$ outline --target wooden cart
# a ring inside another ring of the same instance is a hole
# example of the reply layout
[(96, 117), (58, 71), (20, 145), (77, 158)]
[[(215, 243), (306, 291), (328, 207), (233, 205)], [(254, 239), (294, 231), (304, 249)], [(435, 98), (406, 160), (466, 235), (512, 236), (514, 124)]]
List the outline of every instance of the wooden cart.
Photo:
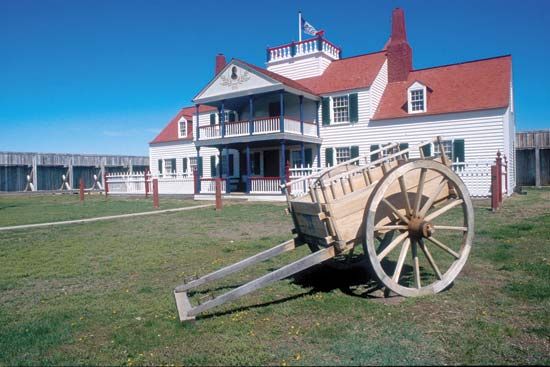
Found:
[[(398, 143), (390, 143), (373, 152), (341, 163), (315, 174), (281, 185), (282, 190), (287, 195), (288, 210), (293, 220), (295, 237), (270, 249), (175, 288), (174, 293), (180, 321), (194, 319), (197, 314), (244, 295), (273, 282), (287, 277), (322, 262), (342, 266), (366, 266), (386, 291), (407, 297), (438, 293), (451, 285), (466, 262), (473, 239), (474, 218), (471, 200), (465, 185), (450, 167), (451, 162), (445, 153), (440, 137), (424, 142), (415, 147), (419, 152), (420, 159), (409, 159), (412, 149), (401, 149)], [(197, 306), (192, 306), (187, 294), (189, 290), (219, 279), (304, 244), (312, 250), (311, 254)], [(437, 149), (435, 157), (424, 157), (424, 147), (433, 143)], [(299, 196), (291, 193), (296, 191), (301, 188)]]

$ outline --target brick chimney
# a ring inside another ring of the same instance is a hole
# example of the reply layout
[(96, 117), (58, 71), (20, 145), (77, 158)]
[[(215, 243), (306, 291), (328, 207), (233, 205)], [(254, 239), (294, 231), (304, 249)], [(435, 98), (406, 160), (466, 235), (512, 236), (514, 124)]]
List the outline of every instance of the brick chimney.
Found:
[(221, 70), (226, 66), (226, 60), (224, 55), (220, 53), (216, 55), (215, 66), (215, 75), (218, 75)]
[(407, 40), (404, 15), (404, 11), (399, 8), (393, 9), (392, 18), (392, 30), (390, 40), (387, 46), (388, 74), (388, 82), (404, 81), (407, 80), (408, 75), (412, 68), (412, 50)]

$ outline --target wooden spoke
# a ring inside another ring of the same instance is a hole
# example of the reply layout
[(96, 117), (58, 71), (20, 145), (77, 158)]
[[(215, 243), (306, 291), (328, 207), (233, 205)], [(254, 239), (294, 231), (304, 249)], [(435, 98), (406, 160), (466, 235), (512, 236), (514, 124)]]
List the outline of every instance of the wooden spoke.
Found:
[(417, 191), (415, 198), (414, 210), (414, 214), (417, 215), (417, 212), (418, 214), (420, 210), (421, 198), (422, 198), (423, 190), (427, 169), (423, 168), (421, 170)]
[(407, 216), (410, 216), (411, 214), (411, 208), (409, 199), (405, 182), (403, 176), (400, 176), (398, 179), (401, 191), (402, 192), (404, 196), (405, 206)]
[(385, 198), (381, 200), (396, 214), (403, 222), (408, 223), (409, 223), (409, 221), (406, 217), (401, 214), (397, 208), (386, 199)]
[(418, 215), (422, 217), (426, 215), (427, 212), (431, 207), (445, 186), (447, 186), (447, 181), (443, 178), (433, 195), (431, 195), (420, 211)]
[(434, 225), (434, 229), (447, 230), (463, 231), (467, 231), (468, 230), (467, 227), (454, 226), (438, 225)]
[(461, 258), (460, 257), (460, 255), (432, 236), (431, 237), (427, 237), (428, 240), (457, 259)]
[(426, 221), (430, 221), (434, 219), (448, 211), (453, 208), (465, 202), (461, 199), (456, 199), (458, 200), (454, 200), (450, 203), (442, 207), (436, 211), (428, 215), (423, 219)]
[(380, 261), (385, 257), (400, 243), (410, 234), (408, 232), (404, 232), (398, 236), (385, 248), (377, 255), (378, 260)]
[(414, 269), (415, 285), (417, 289), (421, 289), (421, 284), (420, 273), (419, 262), (417, 250), (417, 242), (413, 240), (412, 245), (412, 249), (413, 265)]
[(398, 230), (407, 230), (408, 228), (408, 226), (404, 225), (383, 225), (381, 226), (375, 227), (375, 231), (381, 231)]
[(400, 253), (392, 279), (394, 282), (398, 283), (402, 268), (410, 245), (410, 240), (408, 237), (404, 242)]
[(442, 279), (442, 275), (433, 258), (425, 243), (421, 239), (419, 242), (420, 249), (421, 248), (425, 255), (429, 263), (435, 272), (438, 279), (440, 280)]

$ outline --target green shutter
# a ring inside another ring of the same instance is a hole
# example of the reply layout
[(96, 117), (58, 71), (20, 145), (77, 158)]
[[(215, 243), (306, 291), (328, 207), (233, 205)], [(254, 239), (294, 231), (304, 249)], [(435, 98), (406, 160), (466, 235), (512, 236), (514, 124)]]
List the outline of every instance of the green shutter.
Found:
[[(351, 159), (359, 157), (359, 146), (351, 146), (350, 149), (350, 157)], [(354, 164), (358, 165), (359, 163), (357, 160)]]
[(330, 99), (327, 97), (323, 97), (322, 100), (322, 124), (325, 126), (330, 125)]
[(333, 148), (326, 148), (325, 151), (326, 168), (334, 165), (333, 152)]
[(309, 164), (310, 168), (313, 164), (312, 149), (310, 148), (306, 148), (305, 151), (305, 166), (307, 167)]
[(216, 123), (216, 114), (212, 113), (211, 115), (210, 113), (210, 125), (215, 125)]
[(211, 173), (211, 177), (213, 178), (217, 176), (216, 173), (216, 157), (217, 156), (214, 155), (210, 156), (210, 161)]
[(171, 160), (171, 166), (173, 170), (173, 172), (174, 172), (178, 171), (176, 169), (176, 159), (174, 158), (172, 159)]
[(158, 170), (161, 175), (163, 172), (163, 164), (162, 159), (159, 159), (158, 162)]
[(430, 157), (431, 155), (431, 144), (427, 144), (422, 147), (422, 151), (425, 157)]
[(203, 175), (203, 159), (202, 157), (198, 157), (197, 162), (197, 169), (199, 177), (202, 177)]
[(354, 123), (358, 122), (358, 95), (357, 93), (353, 93), (349, 95), (349, 109), (350, 123)]
[[(405, 150), (409, 148), (409, 144), (407, 143), (399, 143), (399, 149), (400, 151)], [(409, 153), (406, 153), (405, 156), (406, 157), (408, 158), (409, 157)]]
[(183, 168), (183, 172), (187, 172), (188, 168), (188, 162), (187, 158), (183, 158), (182, 162)]
[(453, 142), (453, 152), (452, 156), (453, 162), (465, 162), (465, 144), (464, 139), (455, 139)]
[[(372, 152), (379, 149), (381, 147), (377, 144), (375, 144), (370, 146), (370, 151)], [(370, 158), (371, 162), (374, 161), (376, 161), (378, 158), (378, 153), (376, 154), (371, 154)]]

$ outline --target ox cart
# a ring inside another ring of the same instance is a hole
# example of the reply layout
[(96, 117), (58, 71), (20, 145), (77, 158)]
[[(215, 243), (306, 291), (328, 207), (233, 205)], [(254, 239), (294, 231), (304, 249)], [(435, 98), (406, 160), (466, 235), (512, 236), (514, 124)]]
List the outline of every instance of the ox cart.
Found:
[[(340, 266), (366, 266), (385, 292), (410, 297), (437, 293), (450, 286), (465, 264), (471, 248), (474, 231), (474, 219), (472, 203), (467, 188), (451, 168), (451, 162), (445, 151), (440, 137), (403, 150), (398, 143), (390, 143), (368, 154), (335, 165), (312, 175), (280, 185), (287, 198), (288, 210), (293, 219), (295, 237), (274, 247), (214, 272), (176, 287), (174, 293), (180, 321), (194, 319), (196, 315), (323, 262)], [(191, 290), (296, 248), (302, 245), (310, 246), (311, 254), (196, 306), (192, 305), (187, 293)], [(436, 154), (430, 157), (425, 156), (425, 147), (433, 145)]]

